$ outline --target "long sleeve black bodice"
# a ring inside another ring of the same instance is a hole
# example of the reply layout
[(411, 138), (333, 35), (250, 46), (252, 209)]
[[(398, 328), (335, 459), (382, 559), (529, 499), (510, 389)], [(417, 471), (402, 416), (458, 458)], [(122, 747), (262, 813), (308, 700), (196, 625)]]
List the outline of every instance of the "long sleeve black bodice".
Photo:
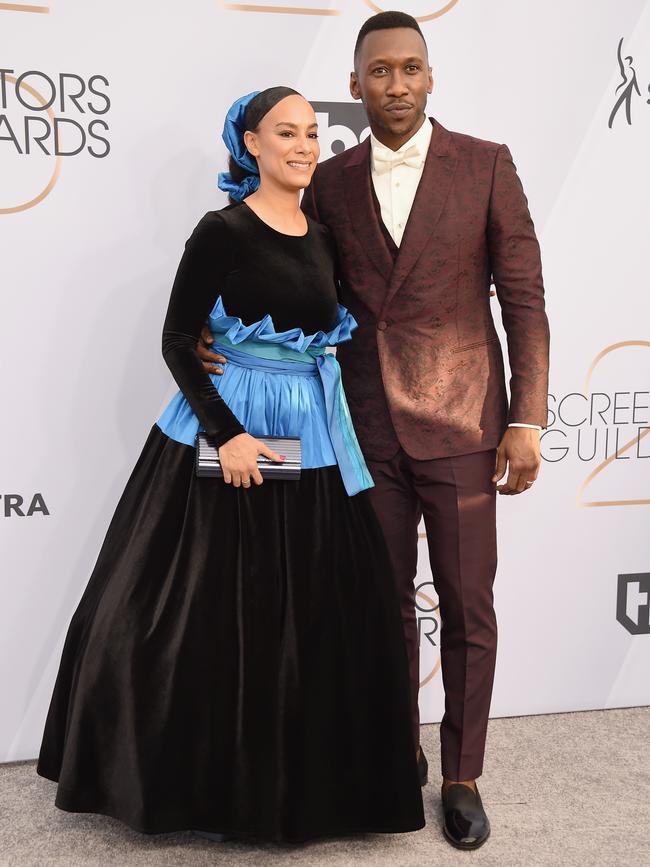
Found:
[(274, 230), (260, 219), (244, 202), (221, 210), (207, 213), (198, 224), (186, 244), (173, 286), (163, 330), (162, 343), (163, 356), (174, 378), (206, 432), (218, 447), (245, 430), (222, 398), (204, 369), (195, 349), (201, 330), (220, 294), (227, 314), (238, 317), (247, 325), (257, 322), (270, 313), (277, 333), (298, 327), (307, 335), (332, 329), (336, 316), (337, 300), (334, 264), (330, 235), (326, 228), (308, 218), (308, 233), (303, 236), (290, 236)]

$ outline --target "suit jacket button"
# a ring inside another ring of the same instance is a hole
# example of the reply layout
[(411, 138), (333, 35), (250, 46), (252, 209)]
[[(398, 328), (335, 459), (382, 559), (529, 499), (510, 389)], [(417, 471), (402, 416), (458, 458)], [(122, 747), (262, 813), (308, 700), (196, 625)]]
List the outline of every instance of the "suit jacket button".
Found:
[(388, 325), (386, 321), (382, 320), (380, 321), (379, 321), (377, 326), (378, 330), (383, 331), (387, 329)]

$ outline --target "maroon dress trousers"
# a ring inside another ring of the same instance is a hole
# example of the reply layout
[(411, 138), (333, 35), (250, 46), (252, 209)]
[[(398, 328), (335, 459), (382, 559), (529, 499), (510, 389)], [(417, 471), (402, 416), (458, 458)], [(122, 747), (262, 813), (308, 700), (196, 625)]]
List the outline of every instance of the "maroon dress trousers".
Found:
[[(303, 210), (332, 230), (339, 258), (341, 298), (360, 324), (353, 341), (337, 350), (355, 428), (376, 485), (370, 493), (390, 550), (400, 597), (411, 670), (413, 725), (418, 743), (419, 650), (414, 591), (419, 521), (424, 517), (433, 576), (440, 603), (442, 676), (445, 692), (445, 712), (441, 727), (442, 775), (451, 780), (471, 779), (481, 775), (496, 653), (496, 624), (492, 594), (496, 563), (496, 517), (494, 484), (495, 450), (509, 422), (546, 425), (549, 341), (539, 247), (525, 196), (507, 147), (451, 132), (432, 119), (433, 132), (423, 172), (399, 249), (383, 225), (372, 185), (370, 139), (319, 165), (303, 199)], [(490, 284), (495, 283), (507, 340), (511, 374), (509, 403), (501, 348), (490, 311)]]

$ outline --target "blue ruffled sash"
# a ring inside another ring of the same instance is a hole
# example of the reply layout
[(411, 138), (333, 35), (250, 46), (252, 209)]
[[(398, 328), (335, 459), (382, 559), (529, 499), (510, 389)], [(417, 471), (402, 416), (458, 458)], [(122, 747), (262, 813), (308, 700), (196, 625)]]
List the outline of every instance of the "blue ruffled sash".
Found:
[[(231, 365), (276, 376), (319, 377), (322, 385), (322, 394), (313, 410), (326, 415), (326, 427), (320, 437), (330, 441), (320, 443), (320, 454), (332, 453), (339, 470), (347, 493), (351, 496), (374, 485), (357, 440), (341, 380), (340, 366), (334, 355), (325, 351), (327, 346), (333, 346), (351, 339), (352, 331), (358, 326), (354, 318), (342, 305), (338, 305), (335, 324), (329, 332), (319, 331), (307, 337), (300, 328), (277, 333), (271, 316), (267, 315), (258, 322), (245, 326), (239, 317), (227, 316), (220, 296), (208, 318), (208, 324), (215, 339), (215, 349), (226, 357)], [(158, 423), (162, 430), (173, 438), (190, 444), (198, 429), (198, 422), (180, 393), (169, 405)], [(292, 435), (301, 435), (301, 431), (294, 431)], [(217, 376), (212, 380), (218, 385)]]

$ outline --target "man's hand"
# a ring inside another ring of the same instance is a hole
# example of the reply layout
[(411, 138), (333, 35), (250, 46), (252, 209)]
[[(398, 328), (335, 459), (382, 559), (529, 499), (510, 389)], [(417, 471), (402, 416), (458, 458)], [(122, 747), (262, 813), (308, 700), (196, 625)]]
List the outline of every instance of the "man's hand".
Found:
[(225, 364), (227, 359), (221, 355), (214, 353), (209, 348), (214, 341), (214, 339), (207, 325), (202, 328), (201, 337), (197, 343), (196, 350), (202, 362), (206, 372), (221, 375), (224, 373), (223, 368), (216, 366)]
[(497, 450), (497, 458), (494, 477), (491, 482), (496, 483), (504, 477), (507, 467), (508, 475), (505, 485), (497, 485), (497, 490), (500, 494), (511, 495), (522, 493), (532, 486), (538, 475), (541, 463), (540, 442), (540, 433), (537, 429), (509, 427), (506, 431)]

